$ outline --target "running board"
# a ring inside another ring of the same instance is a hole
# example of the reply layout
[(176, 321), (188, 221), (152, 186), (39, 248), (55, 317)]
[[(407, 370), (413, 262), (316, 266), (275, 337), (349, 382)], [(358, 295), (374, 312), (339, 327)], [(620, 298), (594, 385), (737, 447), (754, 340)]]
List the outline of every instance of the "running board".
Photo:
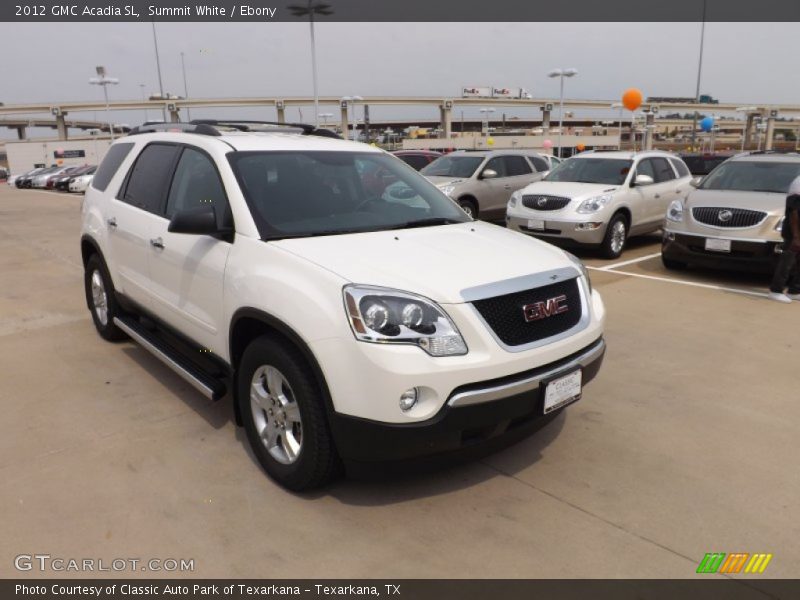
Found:
[(226, 387), (223, 382), (209, 375), (198, 368), (160, 339), (143, 327), (135, 319), (114, 317), (113, 323), (138, 343), (175, 372), (206, 397), (211, 400), (218, 400), (226, 394)]

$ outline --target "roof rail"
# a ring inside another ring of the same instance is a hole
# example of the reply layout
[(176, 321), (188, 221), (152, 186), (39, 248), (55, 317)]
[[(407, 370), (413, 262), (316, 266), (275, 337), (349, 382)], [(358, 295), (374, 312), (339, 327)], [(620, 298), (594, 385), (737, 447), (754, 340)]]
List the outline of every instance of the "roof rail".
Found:
[(239, 120), (230, 120), (201, 119), (190, 121), (194, 125), (205, 125), (213, 127), (227, 127), (246, 132), (251, 131), (259, 131), (259, 129), (251, 127), (254, 125), (268, 126), (276, 129), (295, 130), (299, 130), (304, 135), (311, 135), (339, 139), (343, 139), (339, 135), (330, 130), (303, 123), (284, 123), (273, 121)]
[(131, 129), (128, 135), (133, 135), (157, 132), (175, 132), (192, 133), (213, 136), (221, 136), (220, 132), (216, 129), (205, 124), (185, 123), (177, 122), (179, 123), (161, 123), (138, 126)]

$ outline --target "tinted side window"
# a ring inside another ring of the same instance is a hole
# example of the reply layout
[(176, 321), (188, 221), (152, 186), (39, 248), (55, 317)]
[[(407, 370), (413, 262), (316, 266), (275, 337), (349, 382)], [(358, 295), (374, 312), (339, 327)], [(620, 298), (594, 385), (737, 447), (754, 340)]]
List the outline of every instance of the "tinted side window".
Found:
[(105, 191), (105, 190), (121, 164), (130, 152), (134, 145), (133, 143), (119, 143), (111, 146), (108, 151), (97, 170), (91, 184), (96, 190)]
[(538, 172), (542, 172), (550, 170), (550, 168), (546, 160), (540, 157), (532, 156), (529, 158)]
[(495, 157), (488, 161), (485, 166), (483, 170), (489, 169), (497, 172), (497, 177), (504, 177), (508, 176), (506, 172), (506, 164), (503, 157)]
[(670, 161), (675, 168), (677, 172), (679, 177), (683, 177), (690, 176), (691, 174), (688, 168), (682, 160), (675, 158), (671, 158)]
[(636, 171), (636, 175), (647, 175), (653, 178), (654, 181), (657, 181), (654, 167), (651, 159), (644, 159), (637, 164)]
[(505, 156), (504, 160), (506, 164), (506, 172), (507, 176), (515, 176), (526, 175), (532, 173), (532, 168), (523, 156)]
[(129, 175), (125, 191), (120, 199), (125, 202), (149, 212), (157, 213), (161, 212), (175, 157), (180, 148), (174, 145), (156, 144), (150, 144), (139, 154)]
[(664, 158), (653, 158), (652, 160), (654, 167), (656, 176), (655, 180), (657, 183), (669, 181), (675, 179), (675, 174), (668, 161)]
[(201, 152), (190, 148), (184, 148), (174, 174), (166, 206), (166, 217), (170, 218), (179, 211), (210, 205), (214, 208), (218, 226), (224, 226), (229, 216), (227, 200), (222, 183), (215, 167), (210, 158)]

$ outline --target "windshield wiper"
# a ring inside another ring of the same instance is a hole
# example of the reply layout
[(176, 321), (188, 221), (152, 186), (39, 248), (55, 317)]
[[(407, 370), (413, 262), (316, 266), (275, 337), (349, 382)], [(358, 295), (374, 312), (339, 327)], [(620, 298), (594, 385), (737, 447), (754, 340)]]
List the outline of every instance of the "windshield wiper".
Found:
[(411, 228), (432, 226), (454, 224), (465, 222), (449, 218), (437, 217), (432, 217), (408, 222), (386, 228), (387, 230), (391, 230)]

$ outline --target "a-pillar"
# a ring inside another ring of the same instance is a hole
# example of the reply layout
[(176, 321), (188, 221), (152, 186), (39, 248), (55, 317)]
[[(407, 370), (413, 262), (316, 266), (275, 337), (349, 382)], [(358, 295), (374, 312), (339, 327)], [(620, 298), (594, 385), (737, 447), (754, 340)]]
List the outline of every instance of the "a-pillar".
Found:
[(58, 135), (58, 140), (68, 140), (68, 131), (66, 125), (65, 118), (66, 112), (62, 112), (56, 116), (56, 123)]
[(450, 139), (452, 136), (452, 101), (445, 101), (440, 107), (440, 121), (441, 137), (445, 139)]
[(766, 137), (764, 149), (767, 150), (772, 150), (773, 148), (774, 135), (775, 123), (775, 119), (776, 115), (774, 113), (770, 113), (767, 118), (766, 129)]
[(645, 147), (645, 150), (653, 150), (653, 143), (655, 127), (655, 114), (652, 112), (646, 112), (645, 135), (645, 139), (644, 143)]

